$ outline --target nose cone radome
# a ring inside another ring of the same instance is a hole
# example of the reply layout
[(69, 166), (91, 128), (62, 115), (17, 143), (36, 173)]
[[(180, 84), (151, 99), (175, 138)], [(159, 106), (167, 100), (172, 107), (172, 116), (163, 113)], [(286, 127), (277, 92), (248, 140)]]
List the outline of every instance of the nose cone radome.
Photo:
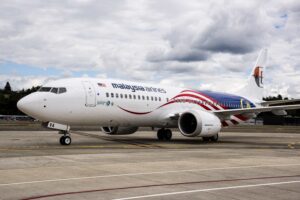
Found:
[(22, 111), (23, 109), (23, 104), (24, 104), (22, 99), (24, 98), (20, 99), (17, 103), (17, 107), (20, 111), (24, 112)]
[(31, 110), (30, 108), (31, 106), (29, 105), (33, 103), (34, 102), (30, 102), (30, 97), (28, 96), (26, 96), (24, 97), (17, 102), (17, 106), (19, 110), (26, 114), (30, 114), (27, 112)]
[(33, 94), (28, 95), (24, 97), (17, 102), (17, 106), (19, 110), (28, 115), (34, 117), (40, 112), (40, 108), (39, 107), (40, 101), (38, 97), (38, 96), (33, 93)]

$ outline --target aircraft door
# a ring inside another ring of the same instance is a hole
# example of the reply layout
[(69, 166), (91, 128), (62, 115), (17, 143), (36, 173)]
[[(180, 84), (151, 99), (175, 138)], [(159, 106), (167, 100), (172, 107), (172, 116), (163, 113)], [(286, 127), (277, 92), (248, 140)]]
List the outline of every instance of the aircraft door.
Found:
[(85, 106), (90, 107), (95, 107), (96, 105), (96, 95), (95, 90), (91, 82), (89, 81), (84, 81), (82, 82), (84, 87), (86, 98)]

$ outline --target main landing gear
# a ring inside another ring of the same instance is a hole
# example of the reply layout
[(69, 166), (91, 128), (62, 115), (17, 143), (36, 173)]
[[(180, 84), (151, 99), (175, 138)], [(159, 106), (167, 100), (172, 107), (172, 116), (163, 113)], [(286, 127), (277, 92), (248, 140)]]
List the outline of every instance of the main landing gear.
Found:
[(217, 142), (219, 138), (218, 134), (215, 135), (210, 137), (204, 137), (202, 138), (204, 142), (210, 142), (208, 141)]
[(170, 141), (172, 137), (172, 131), (169, 129), (159, 129), (157, 132), (157, 136), (158, 140), (161, 140)]
[(68, 131), (59, 131), (59, 134), (63, 134), (64, 135), (60, 137), (60, 141), (59, 139), (61, 145), (70, 145), (72, 141), (70, 135)]

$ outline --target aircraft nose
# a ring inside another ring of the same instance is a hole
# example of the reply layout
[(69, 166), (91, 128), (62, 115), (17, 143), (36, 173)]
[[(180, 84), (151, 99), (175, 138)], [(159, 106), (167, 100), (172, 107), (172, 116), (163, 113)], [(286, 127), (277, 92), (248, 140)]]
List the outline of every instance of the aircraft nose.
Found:
[(23, 98), (21, 99), (17, 102), (17, 107), (21, 112), (23, 107), (24, 102), (23, 104)]
[(28, 96), (26, 96), (20, 99), (17, 103), (17, 108), (21, 111), (26, 114), (28, 114), (28, 113), (31, 109), (31, 104), (34, 103), (29, 100), (31, 99), (29, 94)]
[(41, 113), (41, 109), (42, 99), (40, 95), (36, 93), (32, 93), (24, 97), (17, 102), (17, 106), (19, 110), (28, 115), (33, 117), (37, 118), (40, 113)]

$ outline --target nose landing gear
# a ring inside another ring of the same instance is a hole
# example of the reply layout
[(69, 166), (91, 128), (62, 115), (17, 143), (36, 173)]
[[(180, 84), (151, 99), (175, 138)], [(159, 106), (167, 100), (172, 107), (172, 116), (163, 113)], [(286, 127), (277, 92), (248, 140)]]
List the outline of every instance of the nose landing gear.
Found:
[(59, 134), (63, 134), (63, 136), (59, 138), (61, 139), (59, 140), (61, 145), (70, 145), (72, 141), (70, 136), (69, 132), (65, 131), (59, 131)]
[(42, 126), (50, 129), (60, 130), (59, 131), (58, 133), (63, 135), (64, 136), (60, 137), (59, 141), (61, 145), (70, 145), (72, 141), (70, 136), (69, 129), (70, 131), (70, 127), (69, 125), (61, 124), (53, 122), (46, 122), (42, 123)]

